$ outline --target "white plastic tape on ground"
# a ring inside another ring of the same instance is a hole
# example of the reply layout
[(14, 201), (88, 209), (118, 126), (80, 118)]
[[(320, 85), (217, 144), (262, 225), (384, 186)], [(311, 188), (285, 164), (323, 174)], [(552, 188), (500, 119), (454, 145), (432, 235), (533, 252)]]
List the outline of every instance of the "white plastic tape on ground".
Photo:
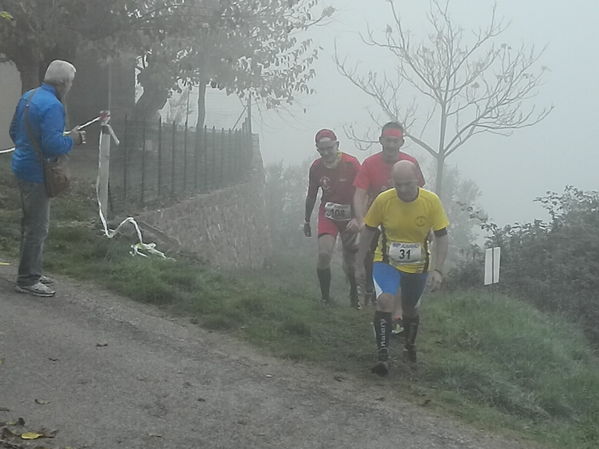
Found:
[(0, 150), (0, 154), (3, 154), (13, 152), (15, 149), (15, 147), (11, 147), (13, 148), (9, 148)]
[[(98, 175), (96, 185), (96, 199), (97, 199), (99, 215), (102, 223), (104, 235), (109, 238), (113, 238), (126, 224), (130, 224), (134, 227), (137, 236), (138, 242), (132, 245), (130, 253), (132, 256), (139, 255), (144, 257), (148, 257), (148, 255), (155, 255), (168, 260), (175, 260), (172, 258), (168, 257), (162, 252), (156, 249), (156, 243), (144, 243), (141, 230), (133, 217), (129, 217), (124, 220), (113, 230), (108, 229), (107, 223), (102, 210), (102, 206), (99, 193), (101, 166), (101, 158), (99, 157)], [(103, 132), (100, 132), (98, 149), (101, 149)], [(116, 137), (110, 128), (108, 128), (112, 137)]]

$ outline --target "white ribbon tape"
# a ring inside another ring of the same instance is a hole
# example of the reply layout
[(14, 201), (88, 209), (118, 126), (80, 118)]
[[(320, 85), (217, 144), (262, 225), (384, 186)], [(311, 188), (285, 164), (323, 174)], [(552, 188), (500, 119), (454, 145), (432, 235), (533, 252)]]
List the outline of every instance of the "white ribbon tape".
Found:
[[(97, 199), (99, 215), (102, 223), (104, 235), (109, 238), (113, 238), (126, 224), (131, 224), (134, 228), (137, 236), (138, 242), (132, 245), (131, 246), (130, 254), (133, 256), (138, 255), (145, 257), (151, 255), (155, 255), (168, 260), (175, 260), (172, 258), (168, 257), (162, 252), (156, 249), (156, 243), (144, 243), (141, 230), (133, 217), (128, 217), (124, 220), (113, 230), (109, 230), (106, 220), (102, 211), (102, 207), (99, 192), (101, 165), (101, 157), (99, 159), (98, 175), (96, 185), (96, 199)], [(110, 126), (107, 124), (103, 126), (108, 126), (110, 135), (114, 138), (118, 146), (119, 142)], [(98, 148), (101, 148), (103, 132), (100, 132)]]

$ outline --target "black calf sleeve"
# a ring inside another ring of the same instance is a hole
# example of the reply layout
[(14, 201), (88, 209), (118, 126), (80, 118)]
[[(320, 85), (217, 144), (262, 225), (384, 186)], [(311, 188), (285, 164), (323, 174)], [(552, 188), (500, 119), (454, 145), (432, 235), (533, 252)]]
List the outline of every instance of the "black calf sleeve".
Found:
[(406, 346), (414, 346), (417, 334), (420, 321), (420, 317), (417, 315), (416, 317), (412, 317), (408, 318), (404, 317), (403, 320), (403, 327), (405, 328), (406, 338)]
[(388, 348), (391, 334), (392, 320), (392, 314), (389, 312), (376, 311), (374, 315), (374, 325), (377, 347), (379, 350), (384, 348)]

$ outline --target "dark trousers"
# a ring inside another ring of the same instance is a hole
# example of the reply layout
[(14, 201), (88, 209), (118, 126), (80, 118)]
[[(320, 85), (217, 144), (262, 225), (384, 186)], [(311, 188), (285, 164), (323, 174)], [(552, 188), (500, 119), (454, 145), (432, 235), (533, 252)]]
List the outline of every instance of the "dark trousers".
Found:
[(22, 209), (21, 234), (20, 257), (18, 272), (17, 284), (21, 286), (29, 286), (38, 282), (43, 272), (43, 250), (49, 227), (50, 200), (47, 194), (43, 183), (34, 183), (25, 181), (18, 179)]

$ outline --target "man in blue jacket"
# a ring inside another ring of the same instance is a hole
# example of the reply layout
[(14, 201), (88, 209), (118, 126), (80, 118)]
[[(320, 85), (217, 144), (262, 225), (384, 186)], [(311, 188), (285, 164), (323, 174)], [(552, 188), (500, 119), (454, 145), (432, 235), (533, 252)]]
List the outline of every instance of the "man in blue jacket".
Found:
[(74, 145), (79, 145), (84, 142), (85, 132), (74, 128), (65, 136), (65, 114), (64, 101), (72, 85), (76, 71), (73, 65), (65, 61), (55, 60), (48, 67), (42, 84), (39, 88), (28, 91), (23, 95), (18, 104), (10, 126), (10, 135), (16, 148), (12, 158), (12, 170), (16, 176), (20, 192), (22, 209), (20, 258), (16, 291), (44, 297), (55, 296), (55, 290), (51, 287), (52, 281), (43, 275), (43, 247), (47, 236), (49, 224), (50, 201), (45, 188), (42, 165), (38, 152), (32, 143), (31, 138), (36, 141), (45, 158), (50, 159), (69, 153)]

